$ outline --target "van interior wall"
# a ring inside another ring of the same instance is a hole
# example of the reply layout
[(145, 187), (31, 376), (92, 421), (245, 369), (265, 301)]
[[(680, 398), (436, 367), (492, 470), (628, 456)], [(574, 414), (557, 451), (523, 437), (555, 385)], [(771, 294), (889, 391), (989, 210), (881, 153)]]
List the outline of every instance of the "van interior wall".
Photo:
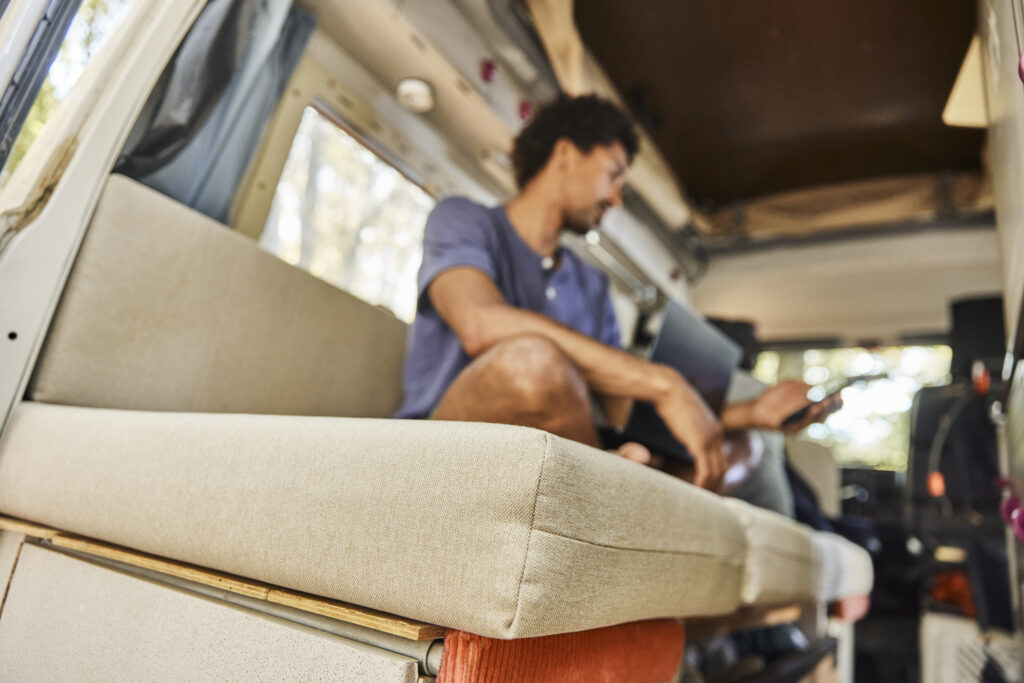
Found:
[(906, 335), (945, 333), (950, 329), (949, 306), (951, 299), (1002, 292), (998, 235), (989, 225), (973, 226), (765, 249), (752, 252), (712, 257), (706, 276), (693, 288), (693, 304), (706, 315), (755, 321), (759, 338), (768, 341), (803, 339), (839, 339), (853, 344), (861, 341), (896, 342)]
[[(1011, 393), (1007, 399), (1006, 446), (1002, 469), (1012, 482), (1013, 491), (1019, 496), (1024, 489), (1024, 442), (1021, 424), (1024, 419), (1024, 371), (1019, 361), (1024, 355), (1024, 327), (1021, 323), (1021, 311), (1024, 304), (1024, 197), (1021, 192), (1024, 175), (1024, 95), (1021, 88), (1024, 71), (1017, 68), (1023, 50), (1024, 20), (1018, 3), (980, 0), (978, 21), (989, 125), (989, 162), (994, 188), (1005, 283), (1004, 301), (1008, 349), (1016, 360)], [(1007, 550), (1011, 560), (1010, 572), (1014, 580), (1015, 610), (1019, 634), (1024, 628), (1024, 614), (1020, 597), (1024, 591), (1024, 546), (1011, 540)]]
[(306, 50), (269, 125), (233, 207), (230, 224), (253, 239), (258, 239), (266, 222), (276, 188), (304, 110), (312, 106), (331, 118), (432, 195), (439, 196), (458, 193), (480, 202), (494, 203), (502, 190), (487, 177), (473, 171), (474, 159), (459, 148), (453, 139), (430, 121), (401, 107), (389, 87), (321, 30), (313, 33)]
[[(416, 17), (385, 6), (359, 0), (351, 3), (305, 2), (301, 4), (317, 12), (319, 24), (271, 122), (231, 211), (230, 224), (256, 240), (262, 231), (284, 162), (304, 107), (313, 106), (336, 121), (435, 197), (459, 194), (489, 204), (505, 201), (512, 193), (511, 174), (498, 163), (521, 122), (507, 120), (508, 100), (520, 101), (511, 83), (482, 84), (456, 67), (412, 20)], [(687, 284), (676, 261), (650, 227), (626, 211), (614, 211), (606, 218), (602, 231), (661, 291), (675, 299), (688, 300)], [(394, 96), (396, 82), (410, 74), (433, 83), (438, 105), (428, 114), (415, 114), (402, 108)], [(624, 337), (628, 338), (640, 312), (634, 301), (636, 292), (622, 290), (615, 299)], [(500, 181), (496, 175), (507, 175), (507, 182)]]
[(1024, 165), (1021, 161), (1024, 150), (1024, 100), (1021, 89), (1021, 74), (1017, 67), (1022, 52), (1021, 37), (1024, 27), (1024, 18), (1007, 2), (981, 1), (979, 5), (980, 14), (978, 22), (989, 124), (988, 161), (993, 182), (1006, 288), (1005, 304), (1006, 330), (1009, 337), (1009, 348), (1019, 357), (1024, 354), (1024, 330), (1020, 329), (1020, 312), (1024, 302), (1024, 204), (1020, 190), (1024, 177)]
[(623, 210), (616, 210), (607, 212), (601, 224), (602, 233), (610, 237), (637, 264), (643, 267), (649, 279), (669, 297), (681, 301), (690, 301), (689, 285), (680, 270), (677, 262), (652, 231), (630, 212)]

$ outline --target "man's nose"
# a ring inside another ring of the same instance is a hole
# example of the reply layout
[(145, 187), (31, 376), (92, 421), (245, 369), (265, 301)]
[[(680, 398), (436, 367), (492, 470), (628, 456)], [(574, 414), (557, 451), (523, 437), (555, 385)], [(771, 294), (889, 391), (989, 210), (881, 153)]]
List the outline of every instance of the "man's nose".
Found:
[(623, 186), (620, 184), (616, 184), (610, 197), (607, 203), (610, 207), (617, 207), (622, 206), (623, 201), (622, 198), (622, 192)]

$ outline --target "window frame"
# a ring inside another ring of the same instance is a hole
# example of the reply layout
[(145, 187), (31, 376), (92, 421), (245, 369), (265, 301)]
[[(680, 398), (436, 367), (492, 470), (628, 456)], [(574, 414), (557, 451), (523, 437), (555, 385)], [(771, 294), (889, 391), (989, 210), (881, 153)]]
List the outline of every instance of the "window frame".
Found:
[(467, 196), (483, 203), (496, 204), (507, 198), (508, 192), (495, 186), (479, 169), (479, 163), (451, 144), (421, 116), (404, 110), (395, 101), (391, 107), (380, 104), (384, 96), (393, 97), (392, 91), (374, 79), (365, 69), (318, 28), (311, 37), (304, 54), (291, 77), (276, 111), (265, 131), (260, 148), (254, 156), (233, 203), (227, 223), (238, 232), (255, 241), (259, 239), (268, 216), (275, 192), (306, 106), (315, 108), (372, 152), (435, 199), (454, 194)]
[(69, 28), (81, 5), (82, 0), (50, 0), (39, 17), (16, 66), (0, 97), (0, 170), (5, 166), (17, 138), (64, 41)]
[[(436, 202), (438, 198), (422, 180), (412, 177), (406, 164), (397, 163), (393, 155), (382, 151), (382, 147), (371, 141), (347, 123), (345, 119), (319, 97), (315, 97), (313, 101), (302, 108), (303, 118), (306, 111), (311, 109), (325, 121), (355, 141), (359, 146), (395, 172), (404, 179)], [(404, 322), (411, 323), (398, 316), (398, 312), (383, 302), (367, 301), (354, 291), (336, 284), (331, 280), (309, 273), (364, 301), (368, 304), (378, 306), (387, 310)], [(300, 116), (300, 125), (296, 127), (295, 134), (289, 144), (286, 161), (295, 142), (302, 119)], [(266, 225), (266, 221), (255, 239), (261, 241)], [(282, 173), (278, 180), (278, 186), (283, 176), (284, 166), (282, 164)], [(272, 194), (276, 195), (277, 184)], [(267, 219), (269, 220), (269, 206)]]
[(0, 356), (0, 436), (26, 390), (33, 368), (86, 227), (115, 162), (153, 86), (201, 10), (204, 0), (134, 0), (120, 27), (86, 67), (76, 85), (63, 102), (0, 193), (0, 230), (14, 235), (0, 253), (0, 292), (18, 292), (18, 296), (0, 297), (0, 343), (5, 347)]

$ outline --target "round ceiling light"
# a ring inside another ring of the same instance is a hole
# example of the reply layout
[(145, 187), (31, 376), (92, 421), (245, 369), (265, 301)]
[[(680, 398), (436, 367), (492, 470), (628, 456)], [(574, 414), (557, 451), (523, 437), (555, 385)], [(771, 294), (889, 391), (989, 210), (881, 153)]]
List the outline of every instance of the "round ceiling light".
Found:
[(431, 111), (435, 104), (435, 96), (433, 86), (428, 82), (418, 78), (404, 78), (398, 84), (396, 90), (396, 97), (401, 106), (414, 113), (425, 113)]

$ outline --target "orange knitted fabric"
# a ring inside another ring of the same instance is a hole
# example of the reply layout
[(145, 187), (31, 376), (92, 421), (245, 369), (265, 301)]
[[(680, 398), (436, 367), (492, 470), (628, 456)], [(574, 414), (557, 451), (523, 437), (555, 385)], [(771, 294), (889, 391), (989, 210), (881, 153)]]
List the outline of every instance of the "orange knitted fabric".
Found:
[(451, 630), (446, 634), (444, 655), (436, 683), (502, 683), (513, 681), (520, 683), (655, 683), (672, 680), (681, 663), (684, 644), (683, 626), (675, 620), (663, 619), (625, 624), (581, 632), (533, 638), (502, 640)]

